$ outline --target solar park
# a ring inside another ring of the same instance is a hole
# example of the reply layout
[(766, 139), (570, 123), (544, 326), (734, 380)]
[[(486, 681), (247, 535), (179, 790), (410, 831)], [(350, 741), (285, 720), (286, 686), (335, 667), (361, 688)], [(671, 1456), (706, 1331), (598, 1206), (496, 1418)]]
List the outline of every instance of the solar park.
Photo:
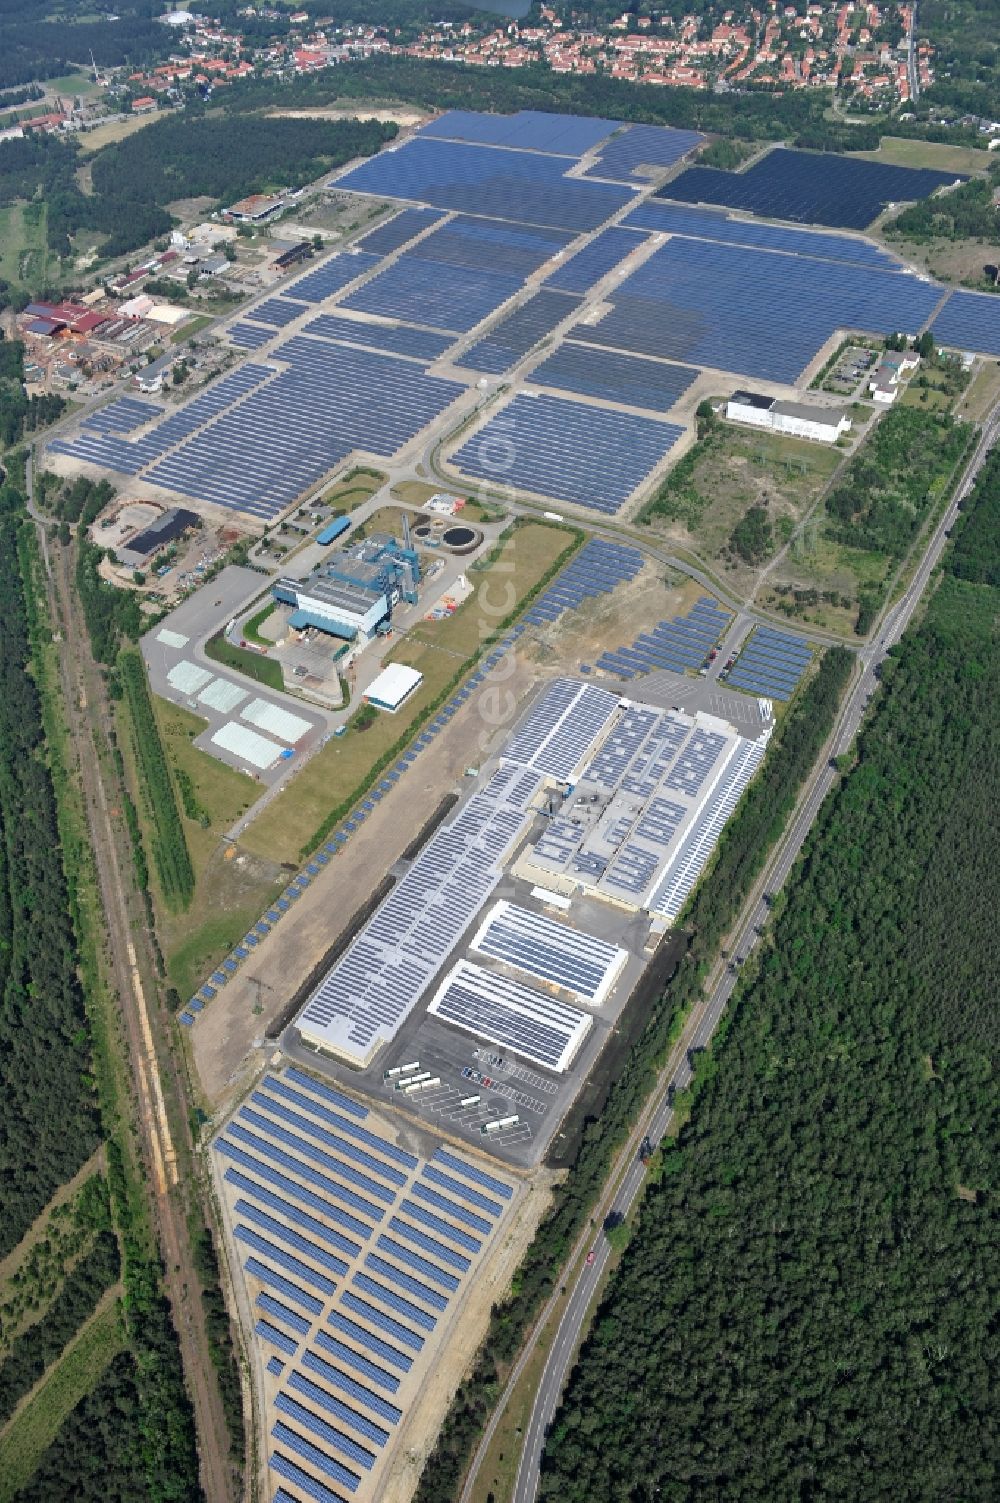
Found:
[(372, 1501), (382, 1495), (393, 1444), (403, 1432), (468, 1287), (496, 1248), (516, 1194), (512, 1182), (436, 1142), (417, 1154), (404, 1147), (356, 1099), (293, 1067), (265, 1075), (214, 1141), (212, 1155), (254, 1344), (259, 1356), (267, 1418), (267, 1458), (272, 1478), (291, 1490), (274, 1496), (337, 1503), (349, 1496)]
[[(942, 343), (1000, 355), (1000, 315), (989, 297), (939, 288), (860, 235), (834, 231), (866, 225), (887, 201), (923, 196), (953, 179), (942, 174), (778, 148), (737, 174), (681, 165), (702, 139), (696, 133), (531, 111), (500, 117), (451, 111), (331, 181), (331, 189), (397, 200), (400, 211), (364, 234), (355, 246), (326, 255), (239, 314), (225, 332), (245, 361), (175, 409), (121, 398), (49, 444), (49, 452), (266, 524), (355, 455), (391, 460), (428, 429), (447, 437), (483, 374), (521, 382), (447, 462), (467, 478), (503, 482), (536, 495), (612, 515), (638, 497), (691, 421), (683, 397), (702, 370), (793, 386), (839, 330), (916, 334), (929, 325)], [(680, 172), (653, 193), (648, 169), (663, 174)], [(747, 213), (785, 219), (791, 224), (764, 224)], [(518, 454), (497, 471), (512, 439)], [(795, 221), (828, 225), (826, 231), (798, 228)], [(546, 358), (524, 370), (541, 345)], [(601, 456), (593, 471), (581, 453)]]

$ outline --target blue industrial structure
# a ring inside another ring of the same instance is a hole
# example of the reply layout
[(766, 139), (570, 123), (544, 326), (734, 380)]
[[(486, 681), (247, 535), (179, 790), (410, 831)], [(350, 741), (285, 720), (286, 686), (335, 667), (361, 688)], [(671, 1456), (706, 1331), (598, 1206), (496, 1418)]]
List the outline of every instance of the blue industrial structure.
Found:
[[(329, 556), (307, 579), (279, 578), (271, 589), (276, 601), (296, 607), (288, 623), (295, 629), (315, 628), (342, 639), (368, 641), (389, 622), (393, 607), (402, 600), (411, 605), (417, 602), (421, 573), (418, 553), (412, 545), (408, 519), (403, 518), (404, 536), (402, 542), (381, 532), (353, 541)], [(346, 529), (347, 517), (337, 519), (319, 534), (318, 542), (327, 543)]]

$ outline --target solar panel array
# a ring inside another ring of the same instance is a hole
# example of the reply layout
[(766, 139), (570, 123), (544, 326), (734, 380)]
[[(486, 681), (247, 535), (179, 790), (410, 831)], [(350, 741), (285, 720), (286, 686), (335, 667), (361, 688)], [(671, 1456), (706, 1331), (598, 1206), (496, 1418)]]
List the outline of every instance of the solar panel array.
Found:
[(318, 303), (333, 295), (358, 278), (373, 270), (379, 263), (379, 256), (359, 252), (352, 254), (334, 254), (303, 276), (283, 288), (283, 294), (308, 303)]
[(831, 153), (821, 154), (778, 147), (744, 172), (735, 173), (704, 167), (691, 167), (664, 187), (657, 196), (690, 203), (705, 202), (746, 210), (764, 217), (862, 230), (892, 202), (924, 199), (939, 188), (957, 181), (954, 173), (894, 166)]
[(570, 780), (586, 756), (592, 743), (604, 730), (616, 712), (617, 700), (615, 696), (592, 685), (578, 683), (568, 679), (558, 679), (548, 685), (504, 745), (503, 756), (506, 762), (518, 764), (562, 781)]
[(458, 359), (457, 364), (464, 368), (495, 374), (507, 372), (530, 350), (565, 319), (571, 316), (579, 305), (579, 298), (571, 294), (543, 289), (531, 294), (528, 299), (502, 318), (487, 334)]
[(625, 224), (636, 229), (786, 252), (791, 254), (899, 271), (904, 268), (890, 253), (871, 242), (858, 237), (794, 229), (733, 217), (719, 210), (703, 210), (655, 199), (647, 199), (626, 217)]
[(546, 285), (560, 290), (579, 293), (587, 292), (616, 266), (646, 242), (644, 238), (623, 228), (615, 226), (602, 231), (587, 242), (584, 247), (569, 259), (562, 262), (548, 278)]
[(548, 153), (579, 158), (607, 137), (620, 123), (612, 120), (530, 110), (522, 110), (510, 115), (498, 115), (452, 110), (422, 127), (419, 134), (425, 138), (444, 139)]
[(525, 624), (540, 625), (556, 621), (564, 611), (577, 608), (586, 601), (608, 594), (620, 584), (635, 579), (643, 566), (643, 556), (637, 549), (598, 538), (590, 538), (557, 577), (532, 604), (524, 618)]
[(252, 324), (241, 321), (231, 325), (226, 331), (228, 337), (232, 343), (239, 348), (249, 350), (258, 349), (276, 336), (273, 328), (258, 327)]
[(355, 243), (362, 252), (380, 257), (388, 255), (397, 250), (442, 218), (440, 213), (429, 209), (407, 208), (397, 213), (388, 221), (371, 230)]
[(719, 608), (711, 597), (702, 596), (687, 614), (674, 616), (670, 621), (661, 621), (647, 632), (640, 634), (630, 646), (604, 652), (596, 661), (595, 666), (619, 679), (625, 680), (664, 669), (680, 672), (699, 669), (730, 625), (733, 616)]
[(624, 404), (653, 411), (667, 412), (699, 376), (699, 372), (693, 368), (642, 358), (581, 344), (564, 343), (531, 372), (528, 378), (532, 384), (588, 395), (600, 400)]
[(757, 627), (748, 639), (728, 675), (728, 681), (734, 686), (768, 698), (784, 701), (792, 696), (812, 658), (812, 653), (805, 639), (767, 627)]
[[(148, 480), (190, 497), (205, 500), (269, 520), (356, 448), (386, 456), (398, 450), (463, 392), (462, 386), (425, 375), (421, 367), (386, 356), (295, 336), (280, 348), (280, 358), (289, 368), (192, 437), (149, 471)], [(372, 402), (372, 390), (378, 390), (379, 402)]]
[(122, 397), (112, 401), (83, 419), (83, 426), (99, 433), (123, 434), (131, 432), (162, 413), (165, 409), (160, 405), (145, 402), (129, 397)]
[(559, 252), (574, 239), (574, 232), (459, 215), (450, 220), (424, 239), (408, 253), (415, 258), (434, 261), (446, 266), (457, 266), (489, 271), (524, 279)]
[(741, 738), (735, 753), (690, 826), (685, 840), (664, 869), (656, 889), (648, 903), (649, 909), (672, 921), (678, 917), (706, 866), (725, 825), (765, 755), (766, 743), (762, 740), (753, 741)]
[[(514, 1192), (511, 1185), (443, 1148), (427, 1163), (370, 1128), (368, 1109), (301, 1070), (290, 1068), (267, 1076), (214, 1142), (231, 1196), (231, 1231), (257, 1317), (255, 1329), (268, 1378), (267, 1401), (272, 1412), (270, 1468), (294, 1489), (294, 1498), (340, 1499), (383, 1463), (407, 1410), (427, 1380), (426, 1339), (463, 1290), (477, 1258), (486, 1251)], [(371, 1196), (360, 1209), (353, 1190), (359, 1153), (363, 1154)], [(434, 1212), (420, 1203), (432, 1195)], [(470, 1218), (480, 1235), (469, 1236)]]
[(321, 314), (306, 325), (303, 330), (305, 334), (352, 344), (430, 362), (439, 357), (452, 342), (451, 337), (425, 329), (415, 328), (405, 324), (383, 324), (325, 314)]
[(564, 1071), (573, 1060), (591, 1025), (591, 1016), (551, 996), (462, 959), (449, 973), (428, 1008), (428, 1013), (558, 1074)]
[(246, 317), (258, 323), (279, 327), (283, 327), (309, 310), (309, 303), (292, 301), (282, 296), (266, 299), (247, 312)]
[(404, 320), (456, 333), (467, 332), (516, 294), (522, 285), (518, 277), (494, 274), (488, 271), (452, 266), (445, 271), (441, 264), (404, 254), (343, 301), (342, 307), (387, 318)]
[(897, 331), (916, 334), (940, 302), (940, 289), (920, 280), (893, 272), (677, 237), (666, 242), (611, 294), (612, 311), (597, 324), (579, 325), (568, 338), (792, 384), (836, 329), (851, 328), (884, 334)]
[(626, 127), (608, 141), (601, 149), (596, 164), (588, 168), (588, 175), (630, 183), (640, 183), (644, 180), (641, 169), (645, 167), (670, 167), (705, 140), (700, 132), (648, 125), (632, 125)]
[(594, 1006), (601, 1005), (627, 957), (625, 951), (592, 935), (502, 899), (496, 904), (472, 941), (472, 947), (481, 954), (549, 984), (572, 992), (576, 999)]
[(529, 805), (540, 784), (539, 775), (507, 765), (495, 773), (450, 824), (438, 830), (343, 955), (327, 973), (295, 1020), (305, 1037), (323, 1040), (357, 1057), (366, 1058), (374, 1045), (393, 1037), (501, 878), (503, 857), (530, 821)]
[(596, 228), (630, 201), (630, 191), (586, 180), (565, 178), (568, 163), (558, 157), (436, 139), (423, 135), (371, 158), (332, 183), (334, 188), (420, 202), (444, 209), (578, 231)]
[(669, 452), (684, 430), (679, 426), (567, 400), (520, 393), (457, 451), (450, 462), (466, 475), (594, 509), (613, 516)]
[(1000, 357), (1000, 298), (985, 294), (956, 291), (949, 296), (944, 306), (931, 323), (931, 331), (939, 344)]

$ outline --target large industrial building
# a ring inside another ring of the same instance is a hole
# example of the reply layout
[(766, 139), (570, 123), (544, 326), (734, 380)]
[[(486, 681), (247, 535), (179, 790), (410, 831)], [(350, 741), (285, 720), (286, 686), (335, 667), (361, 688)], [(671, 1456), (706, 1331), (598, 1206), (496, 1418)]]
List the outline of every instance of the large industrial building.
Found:
[(297, 629), (312, 627), (336, 637), (367, 643), (390, 618), (393, 608), (402, 600), (415, 604), (421, 575), (418, 554), (411, 544), (405, 519), (406, 534), (402, 543), (386, 534), (377, 533), (350, 543), (328, 557), (304, 580), (280, 577), (271, 590), (276, 601), (295, 607), (288, 624)]
[[(625, 951), (563, 915), (594, 898), (648, 927), (677, 919), (723, 828), (764, 755), (768, 735), (752, 741), (717, 716), (639, 704), (592, 685), (558, 678), (538, 698), (452, 821), (434, 834), (392, 891), (308, 999), (295, 1023), (303, 1042), (364, 1069), (438, 983), (427, 1013), (559, 1076), (570, 1068), (625, 965)], [(503, 899), (483, 918), (483, 911), (503, 879), (521, 884), (536, 907)], [(461, 955), (463, 937), (478, 920), (478, 928)], [(559, 914), (538, 913), (539, 902)]]
[(762, 394), (741, 390), (734, 393), (727, 403), (726, 414), (728, 419), (777, 432), (789, 436), (820, 442), (832, 443), (852, 428), (852, 422), (842, 408), (779, 399)]

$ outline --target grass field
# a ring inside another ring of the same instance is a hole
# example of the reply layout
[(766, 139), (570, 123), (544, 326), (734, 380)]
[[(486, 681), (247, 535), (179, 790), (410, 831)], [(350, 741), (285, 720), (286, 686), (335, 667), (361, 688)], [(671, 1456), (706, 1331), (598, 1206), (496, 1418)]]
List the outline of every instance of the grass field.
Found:
[(916, 168), (927, 168), (963, 174), (983, 173), (988, 167), (991, 159), (988, 151), (888, 136), (883, 137), (879, 151), (854, 153), (849, 155), (887, 164)]
[(974, 421), (982, 421), (1000, 398), (1000, 364), (993, 360), (983, 361), (983, 363), (956, 409), (956, 415)]
[(98, 86), (90, 75), (85, 73), (75, 72), (52, 79), (45, 80), (45, 89), (51, 94), (72, 96), (77, 98), (98, 93)]
[(205, 645), (206, 655), (211, 659), (275, 690), (282, 691), (284, 687), (283, 673), (278, 662), (268, 657), (234, 646), (222, 636), (210, 639)]
[(46, 243), (47, 228), (45, 207), (41, 204), (33, 205), (18, 202), (0, 209), (0, 277), (15, 285), (44, 285), (51, 265), (55, 267), (55, 258), (50, 255)]
[[(19, 1407), (0, 1436), (0, 1503), (6, 1503), (24, 1487), (36, 1469), (41, 1457), (76, 1404), (93, 1389), (108, 1366), (126, 1344), (117, 1307), (118, 1288), (106, 1292), (94, 1314)], [(68, 1495), (72, 1492), (71, 1479), (67, 1479)]]
[(349, 729), (345, 736), (333, 739), (304, 766), (252, 824), (241, 842), (250, 851), (277, 861), (298, 861), (329, 812), (352, 798), (379, 759), (407, 739), (412, 726), (524, 597), (572, 545), (572, 538), (564, 531), (531, 521), (509, 534), (489, 568), (475, 574), (476, 592), (449, 621), (420, 623), (389, 655), (389, 661), (412, 665), (424, 674), (424, 683), (395, 715), (379, 714), (367, 731)]
[(174, 778), (180, 773), (190, 779), (195, 798), (207, 818), (207, 823), (181, 815), (195, 877), (195, 894), (187, 914), (173, 914), (159, 903), (161, 937), (171, 982), (185, 998), (213, 964), (239, 940), (282, 886), (282, 876), (274, 864), (239, 855), (221, 840), (225, 832), (262, 792), (259, 783), (193, 746), (193, 740), (205, 727), (205, 722), (185, 709), (152, 695), (159, 731)]
[(213, 323), (217, 315), (199, 314), (170, 334), (169, 339), (170, 344), (177, 344), (185, 341)]
[(837, 447), (811, 443), (724, 424), (680, 461), (669, 484), (666, 501), (667, 513), (649, 513), (650, 532), (664, 534), (731, 578), (742, 591), (752, 588), (756, 569), (728, 556), (732, 531), (752, 505), (765, 505), (774, 533), (774, 554), (791, 528), (799, 523), (822, 493), (845, 454)]
[(126, 138), (154, 121), (158, 118), (157, 113), (118, 120), (114, 120), (79, 133), (77, 138), (84, 154), (91, 155), (105, 146)]

